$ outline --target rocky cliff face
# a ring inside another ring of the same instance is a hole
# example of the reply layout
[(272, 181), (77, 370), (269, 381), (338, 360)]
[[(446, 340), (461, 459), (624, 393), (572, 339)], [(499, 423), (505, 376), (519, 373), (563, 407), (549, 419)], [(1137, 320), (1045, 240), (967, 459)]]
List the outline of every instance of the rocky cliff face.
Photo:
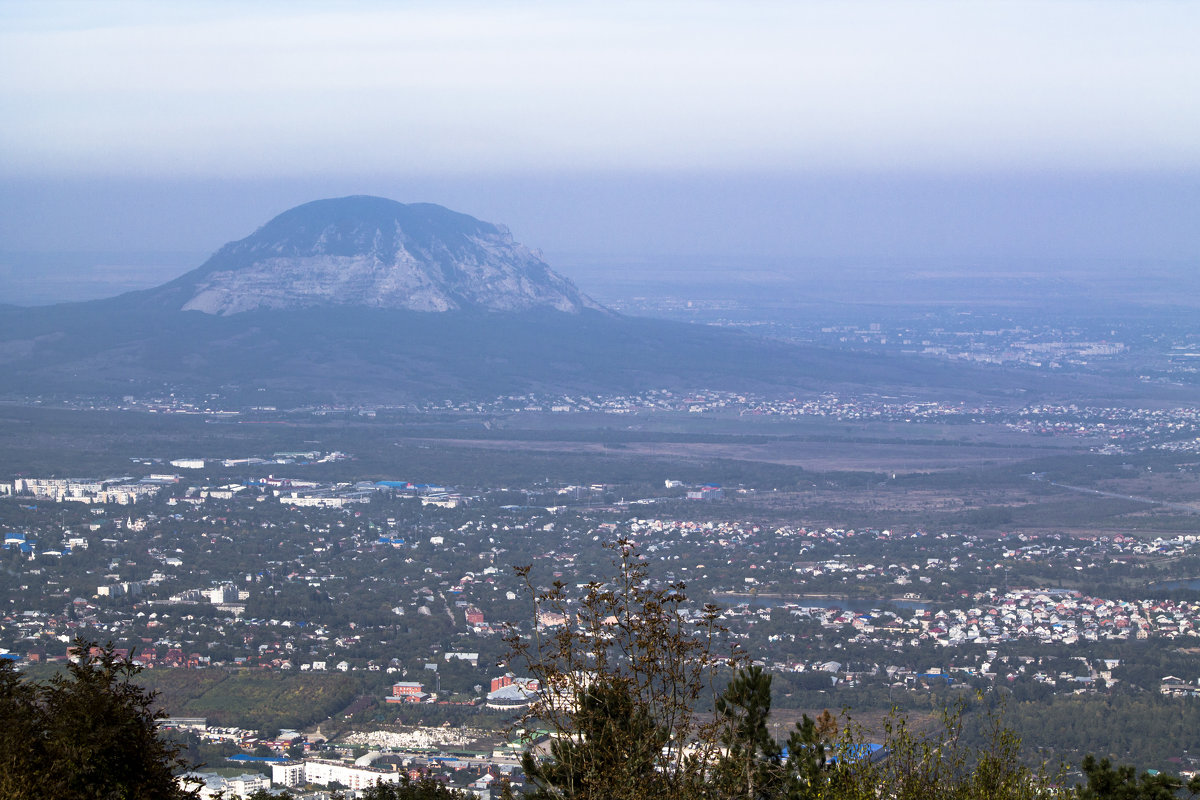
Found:
[(381, 198), (358, 196), (311, 202), (281, 214), (247, 238), (226, 245), (198, 269), (161, 288), (162, 300), (176, 308), (226, 316), (248, 311), (347, 306), (436, 312), (471, 309), (510, 311), (549, 309), (570, 313), (602, 308), (513, 238), (507, 229), (431, 204), (403, 204)]

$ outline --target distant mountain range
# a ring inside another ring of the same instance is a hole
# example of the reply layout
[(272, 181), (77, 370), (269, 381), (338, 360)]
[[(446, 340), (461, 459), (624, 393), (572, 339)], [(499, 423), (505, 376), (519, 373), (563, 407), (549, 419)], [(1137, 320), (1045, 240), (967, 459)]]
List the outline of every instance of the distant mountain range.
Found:
[(0, 307), (0, 396), (118, 396), (162, 391), (217, 392), (233, 397), (280, 402), (400, 402), (434, 396), (483, 397), (526, 392), (617, 392), (653, 388), (714, 388), (798, 392), (900, 388), (981, 390), (1014, 388), (1011, 375), (965, 369), (918, 358), (900, 359), (785, 344), (721, 328), (622, 316), (603, 309), (501, 227), (431, 204), (407, 205), (380, 198), (359, 196), (311, 202), (281, 214), (245, 239), (225, 245), (202, 266), (160, 287), (98, 301), (31, 308)]

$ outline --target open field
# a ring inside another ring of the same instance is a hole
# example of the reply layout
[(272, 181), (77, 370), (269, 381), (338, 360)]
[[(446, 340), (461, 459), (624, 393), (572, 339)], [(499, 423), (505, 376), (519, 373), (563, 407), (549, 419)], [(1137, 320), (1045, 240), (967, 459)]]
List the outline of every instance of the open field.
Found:
[[(352, 414), (280, 414), (259, 419), (217, 420), (194, 415), (59, 410), (8, 406), (0, 416), (0, 463), (8, 475), (135, 476), (168, 470), (171, 458), (240, 458), (308, 448), (349, 453), (351, 460), (325, 464), (224, 467), (210, 461), (205, 478), (215, 482), (243, 481), (259, 473), (324, 481), (403, 479), (458, 487), (463, 493), (503, 486), (606, 484), (615, 488), (611, 500), (659, 496), (664, 479), (747, 488), (751, 494), (728, 493), (727, 502), (705, 512), (719, 516), (738, 515), (836, 527), (923, 527), (949, 530), (1156, 534), (1198, 530), (1200, 515), (1188, 512), (1200, 499), (1200, 475), (1188, 454), (1145, 454), (1134, 457), (1096, 455), (1087, 437), (1034, 435), (998, 425), (825, 420), (652, 413), (625, 416), (539, 413), (504, 416), (399, 413), (370, 418)], [(157, 458), (158, 464), (131, 461)], [(1029, 480), (1035, 471), (1045, 480)]]
[(728, 459), (793, 466), (815, 472), (854, 471), (892, 472), (924, 472), (1003, 465), (1055, 454), (1061, 451), (1048, 448), (1012, 448), (971, 444), (905, 443), (776, 440), (751, 444), (726, 443), (632, 442), (615, 444), (572, 441), (533, 441), (514, 439), (410, 439), (415, 443), (436, 444), (487, 451), (491, 450), (606, 455), (616, 455), (688, 462)]

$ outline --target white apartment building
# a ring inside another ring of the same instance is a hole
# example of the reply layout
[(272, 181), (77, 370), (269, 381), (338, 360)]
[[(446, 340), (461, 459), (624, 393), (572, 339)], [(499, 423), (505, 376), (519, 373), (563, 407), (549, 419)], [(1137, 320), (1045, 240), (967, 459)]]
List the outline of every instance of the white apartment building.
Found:
[(327, 785), (335, 781), (353, 790), (360, 790), (374, 786), (377, 782), (388, 783), (399, 783), (401, 773), (374, 768), (349, 765), (339, 761), (320, 759), (308, 759), (301, 763), (290, 762), (272, 765), (272, 782), (278, 784), (291, 787), (301, 786), (307, 783)]

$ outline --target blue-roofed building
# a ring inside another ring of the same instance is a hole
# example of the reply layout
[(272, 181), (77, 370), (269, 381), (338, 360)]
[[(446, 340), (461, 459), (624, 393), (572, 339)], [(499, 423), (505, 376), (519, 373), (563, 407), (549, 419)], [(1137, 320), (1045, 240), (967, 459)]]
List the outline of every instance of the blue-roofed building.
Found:
[(276, 763), (282, 763), (290, 760), (285, 757), (275, 757), (255, 756), (243, 754), (238, 754), (233, 756), (228, 757), (227, 760), (236, 763), (263, 763), (267, 764)]
[[(872, 762), (881, 760), (887, 757), (888, 753), (884, 745), (878, 743), (865, 742), (852, 745), (845, 754), (846, 763), (852, 763), (861, 759), (865, 758)], [(825, 750), (826, 758), (829, 763), (837, 763), (839, 758), (836, 752), (837, 747), (826, 745)], [(783, 746), (781, 756), (786, 760), (789, 755), (788, 747)]]
[(17, 549), (24, 554), (28, 555), (32, 555), (37, 545), (36, 541), (29, 539), (27, 534), (16, 532), (5, 534), (3, 546), (3, 550), (10, 550)]
[[(853, 744), (845, 754), (845, 762), (850, 763), (865, 759), (869, 762), (879, 761), (887, 757), (888, 751), (883, 744), (868, 742)], [(837, 763), (839, 759), (836, 755), (829, 758), (830, 763)]]
[(955, 682), (954, 678), (943, 672), (931, 672), (927, 673), (921, 673), (919, 677), (928, 681), (931, 680), (944, 680), (947, 686), (951, 685)]

